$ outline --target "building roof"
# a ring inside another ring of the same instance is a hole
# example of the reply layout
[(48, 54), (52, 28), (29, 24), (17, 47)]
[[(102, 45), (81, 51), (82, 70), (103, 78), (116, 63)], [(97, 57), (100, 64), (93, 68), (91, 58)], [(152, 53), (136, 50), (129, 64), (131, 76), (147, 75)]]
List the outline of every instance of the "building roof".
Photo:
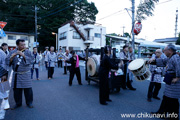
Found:
[(13, 34), (18, 35), (22, 35), (35, 36), (35, 34), (31, 33), (27, 33), (19, 32), (15, 32), (5, 31), (6, 34)]
[(175, 37), (171, 38), (165, 38), (159, 39), (155, 39), (154, 42), (176, 42), (178, 38), (179, 37)]
[[(114, 36), (110, 35), (106, 35), (106, 37), (113, 38), (111, 39), (115, 40), (128, 41), (128, 38), (126, 37)], [(139, 44), (140, 43), (135, 41), (135, 44)], [(131, 41), (131, 39), (129, 38), (130, 43)]]
[[(137, 45), (138, 43), (140, 47), (148, 47), (163, 48), (165, 47), (169, 44), (163, 43), (158, 43), (153, 41), (149, 41), (137, 39), (135, 39), (135, 42)], [(128, 41), (128, 38), (124, 37), (115, 36), (107, 35), (105, 36), (108, 37), (119, 40)], [(180, 50), (180, 45), (175, 45), (178, 50)], [(131, 42), (133, 40), (130, 39), (129, 41)]]

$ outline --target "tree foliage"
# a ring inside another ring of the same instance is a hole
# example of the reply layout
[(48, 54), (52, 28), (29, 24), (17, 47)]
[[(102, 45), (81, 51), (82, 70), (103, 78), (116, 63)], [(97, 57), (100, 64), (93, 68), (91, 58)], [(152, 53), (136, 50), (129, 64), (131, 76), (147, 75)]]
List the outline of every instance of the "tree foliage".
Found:
[[(110, 37), (106, 37), (106, 45), (110, 45), (110, 41), (111, 43), (110, 38)], [(115, 33), (110, 33), (112, 34), (108, 34), (106, 35), (115, 36), (119, 36), (119, 35)]]
[(97, 8), (96, 8), (94, 3), (92, 2), (93, 3), (88, 3), (86, 0), (85, 2), (81, 2), (79, 5), (75, 5), (75, 10), (74, 14), (75, 16), (75, 21), (78, 22), (82, 23), (83, 24), (88, 24), (86, 23), (94, 24), (96, 19), (96, 16), (95, 16), (98, 12)]
[(131, 38), (130, 34), (126, 32), (125, 31), (124, 36), (127, 37)]
[(152, 16), (153, 16), (153, 12), (155, 7), (155, 3), (159, 2), (159, 0), (145, 0), (139, 4), (138, 7), (137, 11), (136, 12), (136, 20), (139, 21), (145, 20), (147, 17)]
[(55, 36), (52, 35), (52, 32), (58, 32), (58, 28), (63, 24), (67, 22), (67, 21), (74, 20), (77, 22), (85, 24), (90, 23), (94, 23), (96, 19), (96, 16), (95, 16), (98, 12), (97, 8), (93, 2), (90, 3), (86, 0), (25, 0), (0, 0), (0, 12), (1, 16), (0, 21), (4, 21), (8, 22), (8, 23), (4, 29), (5, 31), (20, 32), (31, 33), (35, 33), (35, 4), (38, 8), (37, 12), (37, 16), (38, 20), (37, 19), (38, 29), (38, 41), (42, 50), (46, 46), (55, 46)]

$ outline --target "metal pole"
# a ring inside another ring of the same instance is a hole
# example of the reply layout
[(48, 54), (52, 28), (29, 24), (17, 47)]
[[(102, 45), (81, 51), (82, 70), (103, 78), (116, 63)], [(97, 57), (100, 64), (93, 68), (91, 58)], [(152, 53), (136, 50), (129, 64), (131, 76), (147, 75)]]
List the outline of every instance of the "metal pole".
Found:
[(124, 32), (125, 26), (123, 26), (123, 35), (121, 36), (124, 36)]
[(100, 49), (102, 46), (102, 28), (100, 29), (101, 31), (101, 36), (100, 45)]
[(57, 51), (57, 48), (59, 53), (58, 45), (57, 36), (57, 32), (56, 34), (56, 49)]
[(140, 54), (141, 48), (139, 44), (138, 46), (138, 58), (142, 57), (141, 56), (141, 52)]
[(37, 48), (37, 8), (35, 4), (35, 36), (36, 46)]
[(176, 15), (175, 28), (175, 37), (177, 37), (177, 29), (178, 17), (178, 10), (176, 10)]
[(59, 45), (58, 34), (57, 32), (57, 36), (55, 37), (57, 37), (58, 47), (58, 51), (59, 53), (59, 48), (60, 50)]
[(135, 19), (135, 0), (132, 0), (132, 43), (133, 53), (133, 57), (135, 57), (134, 53), (135, 49), (135, 48), (134, 41), (135, 43), (134, 36), (134, 25), (135, 21), (134, 23)]

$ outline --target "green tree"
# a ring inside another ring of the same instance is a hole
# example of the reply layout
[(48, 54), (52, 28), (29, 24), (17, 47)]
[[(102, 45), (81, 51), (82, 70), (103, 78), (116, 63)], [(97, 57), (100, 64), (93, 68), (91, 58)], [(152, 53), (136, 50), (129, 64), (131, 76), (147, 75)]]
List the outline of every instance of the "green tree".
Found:
[(136, 11), (136, 20), (139, 21), (145, 20), (147, 17), (152, 16), (153, 16), (153, 12), (155, 7), (155, 3), (159, 2), (159, 0), (144, 0), (144, 2), (142, 2), (138, 5), (138, 9)]
[(180, 32), (179, 34), (177, 42), (176, 40), (176, 45), (180, 45)]
[(38, 9), (37, 13), (38, 19), (38, 42), (40, 42), (40, 49), (44, 49), (45, 46), (55, 46), (55, 36), (52, 35), (52, 32), (58, 32), (58, 28), (67, 21), (74, 20), (77, 22), (80, 22), (84, 24), (90, 23), (94, 23), (96, 19), (95, 15), (99, 12), (98, 11), (93, 2), (90, 3), (85, 0), (25, 0), (0, 0), (0, 7), (1, 21), (5, 21), (9, 23), (7, 25), (4, 29), (5, 31), (22, 32), (31, 33), (35, 33), (35, 5), (36, 5)]
[[(110, 37), (106, 37), (106, 45), (110, 45)], [(119, 36), (119, 35), (115, 33), (110, 33), (112, 34), (108, 34), (106, 35), (115, 36)]]
[(108, 37), (106, 37), (106, 45), (110, 45), (110, 38)]
[(124, 36), (126, 37), (130, 36), (128, 37), (131, 38), (130, 34), (126, 32), (125, 31)]
[(98, 12), (97, 8), (96, 8), (94, 3), (93, 2), (89, 3), (88, 2), (87, 0), (83, 0), (85, 1), (80, 3), (81, 4), (75, 5), (75, 11), (74, 13), (75, 17), (75, 21), (83, 24), (88, 24), (86, 23), (94, 24), (96, 20), (96, 15)]
[(1, 0), (0, 3), (0, 7), (1, 21), (6, 21), (8, 23), (4, 29), (4, 30), (8, 31), (21, 32), (34, 33), (34, 17), (33, 6), (29, 5), (28, 4), (30, 0), (25, 1), (21, 0)]

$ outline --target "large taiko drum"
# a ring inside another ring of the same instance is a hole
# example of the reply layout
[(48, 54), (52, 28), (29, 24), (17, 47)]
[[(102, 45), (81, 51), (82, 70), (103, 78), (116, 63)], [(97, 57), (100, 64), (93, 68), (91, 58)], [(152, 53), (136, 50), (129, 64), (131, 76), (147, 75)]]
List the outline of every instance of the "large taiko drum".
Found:
[(146, 66), (145, 61), (142, 59), (137, 59), (133, 60), (129, 65), (128, 68), (134, 75), (136, 80), (141, 81), (147, 80), (150, 76), (151, 74), (149, 70)]
[(94, 55), (96, 54), (92, 55), (92, 56), (88, 58), (87, 65), (87, 70), (89, 75), (92, 76), (97, 76), (98, 74), (98, 72), (100, 64), (100, 55)]

